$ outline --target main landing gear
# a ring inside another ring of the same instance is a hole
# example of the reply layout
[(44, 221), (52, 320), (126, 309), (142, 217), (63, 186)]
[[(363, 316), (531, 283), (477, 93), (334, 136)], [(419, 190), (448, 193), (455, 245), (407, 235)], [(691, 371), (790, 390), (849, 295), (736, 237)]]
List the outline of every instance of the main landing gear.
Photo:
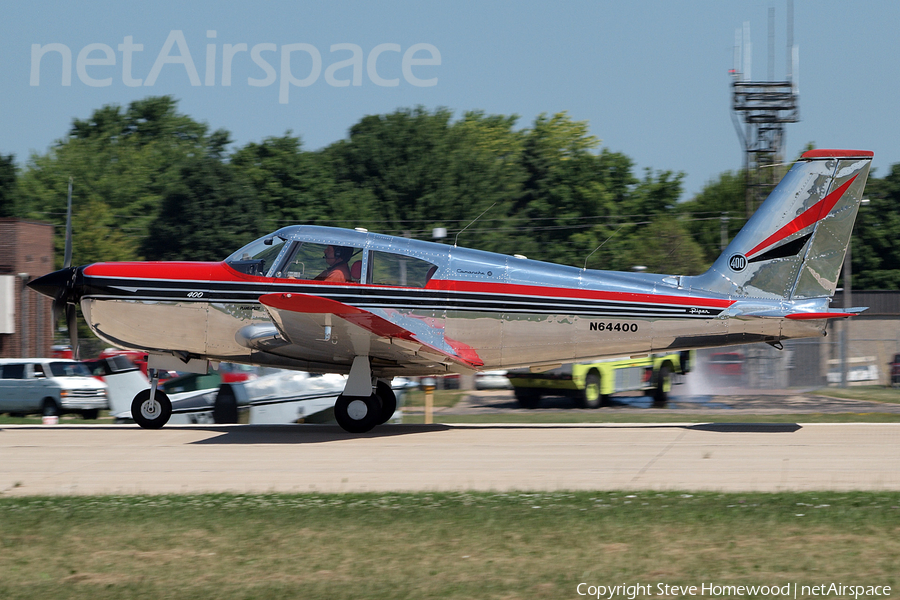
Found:
[(172, 413), (172, 403), (166, 394), (158, 389), (159, 375), (157, 369), (149, 369), (151, 388), (138, 393), (132, 402), (131, 411), (134, 421), (143, 428), (154, 429), (162, 428), (168, 421)]
[(395, 412), (397, 403), (396, 397), (389, 384), (380, 380), (376, 383), (375, 392), (367, 396), (352, 396), (345, 393), (338, 396), (334, 409), (335, 418), (338, 424), (346, 431), (350, 433), (364, 433), (381, 424), (385, 423)]
[(335, 420), (344, 430), (351, 433), (364, 433), (390, 419), (396, 409), (397, 401), (394, 392), (386, 381), (378, 380), (375, 384), (373, 393), (371, 370), (366, 356), (358, 356), (354, 360), (344, 392), (338, 397), (334, 407)]

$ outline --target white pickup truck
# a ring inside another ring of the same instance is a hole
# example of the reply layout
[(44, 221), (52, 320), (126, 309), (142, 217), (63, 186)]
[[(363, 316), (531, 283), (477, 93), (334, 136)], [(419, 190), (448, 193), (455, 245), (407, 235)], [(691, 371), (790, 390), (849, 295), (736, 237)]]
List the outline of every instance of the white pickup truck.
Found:
[(100, 410), (108, 408), (107, 384), (93, 377), (85, 364), (74, 360), (43, 358), (24, 358), (20, 359), (0, 359), (0, 411), (16, 415), (39, 413), (45, 416), (53, 416), (65, 413), (77, 413), (88, 419), (96, 419)]

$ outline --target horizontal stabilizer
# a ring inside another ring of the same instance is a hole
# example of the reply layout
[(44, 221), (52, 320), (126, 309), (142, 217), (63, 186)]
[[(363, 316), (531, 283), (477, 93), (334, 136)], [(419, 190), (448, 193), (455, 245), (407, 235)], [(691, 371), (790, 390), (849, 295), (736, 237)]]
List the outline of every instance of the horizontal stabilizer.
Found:
[(846, 318), (857, 315), (857, 313), (838, 311), (840, 312), (833, 311), (828, 312), (810, 313), (794, 313), (786, 315), (786, 319), (797, 320), (833, 319), (838, 318)]
[(740, 313), (740, 318), (781, 318), (793, 320), (816, 320), (846, 318), (854, 316), (866, 310), (868, 307), (857, 307), (845, 309), (831, 309), (826, 312), (821, 311), (817, 312), (813, 311), (798, 312), (793, 309), (774, 309)]

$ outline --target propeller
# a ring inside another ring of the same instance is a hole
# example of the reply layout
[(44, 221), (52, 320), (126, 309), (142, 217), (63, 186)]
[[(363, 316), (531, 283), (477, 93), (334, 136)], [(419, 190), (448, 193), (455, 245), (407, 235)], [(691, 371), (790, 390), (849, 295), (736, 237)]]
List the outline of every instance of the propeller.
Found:
[(74, 358), (79, 359), (77, 323), (77, 305), (80, 300), (81, 288), (83, 287), (81, 267), (72, 267), (72, 198), (73, 180), (70, 176), (68, 186), (64, 264), (63, 268), (33, 280), (27, 283), (28, 287), (43, 295), (52, 298), (52, 319), (55, 326), (64, 311)]
[(66, 226), (66, 232), (64, 258), (64, 268), (68, 268), (71, 266), (72, 258), (72, 200), (73, 178), (70, 176), (68, 184), (67, 203)]
[(71, 176), (68, 183), (65, 244), (63, 269), (66, 273), (68, 281), (59, 287), (54, 297), (52, 305), (52, 312), (53, 324), (58, 323), (59, 314), (64, 307), (70, 342), (73, 352), (73, 356), (76, 360), (79, 358), (76, 307), (69, 296), (75, 277), (75, 271), (71, 268), (72, 256), (72, 199), (73, 179)]

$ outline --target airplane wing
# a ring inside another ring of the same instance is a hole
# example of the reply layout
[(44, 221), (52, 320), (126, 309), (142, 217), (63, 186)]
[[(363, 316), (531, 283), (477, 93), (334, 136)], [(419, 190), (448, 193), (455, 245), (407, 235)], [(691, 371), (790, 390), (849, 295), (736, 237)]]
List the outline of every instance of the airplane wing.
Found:
[(397, 366), (400, 370), (405, 363), (440, 370), (470, 372), (479, 369), (483, 363), (474, 349), (457, 341), (446, 338), (439, 320), (418, 317), (392, 309), (363, 309), (319, 296), (294, 293), (274, 293), (261, 296), (260, 301), (270, 314), (280, 336), (290, 344), (274, 350), (280, 354), (289, 354), (314, 362), (345, 362), (350, 365), (355, 355), (369, 355), (373, 368)]

